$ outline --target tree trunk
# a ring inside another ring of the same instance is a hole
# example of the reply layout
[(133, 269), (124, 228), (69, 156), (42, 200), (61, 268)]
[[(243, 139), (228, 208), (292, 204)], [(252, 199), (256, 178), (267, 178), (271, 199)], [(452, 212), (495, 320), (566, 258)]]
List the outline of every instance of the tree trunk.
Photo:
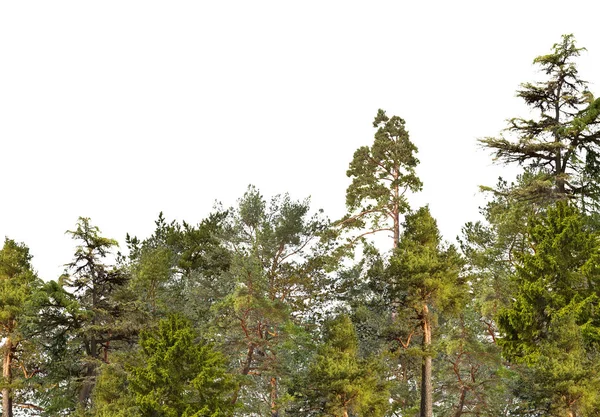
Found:
[(270, 382), (270, 399), (271, 413), (271, 417), (278, 417), (279, 415), (277, 405), (277, 399), (278, 395), (277, 390), (277, 381), (275, 377), (271, 377)]
[(423, 339), (422, 346), (423, 352), (422, 367), (421, 390), (420, 417), (432, 417), (432, 359), (430, 350), (431, 340), (431, 325), (429, 321), (429, 314), (427, 305), (424, 305), (422, 313), (423, 315), (422, 321)]
[(456, 411), (454, 415), (454, 417), (461, 417), (463, 413), (463, 410), (466, 397), (466, 390), (464, 386), (461, 388), (459, 400)]
[[(94, 384), (94, 378), (96, 370), (95, 360), (98, 359), (97, 344), (96, 338), (92, 336), (89, 345), (89, 353), (88, 362), (85, 366), (85, 374), (79, 394), (79, 403), (82, 409), (86, 409), (89, 401)], [(95, 324), (94, 319), (91, 324)]]
[[(7, 336), (4, 346), (3, 367), (3, 376), (4, 384), (11, 384), (12, 382), (11, 362), (12, 362), (13, 347), (12, 340)], [(3, 408), (2, 417), (13, 417), (12, 402), (13, 401), (11, 388), (8, 386), (2, 389), (2, 410)]]
[[(247, 375), (249, 374), (252, 361), (254, 353), (254, 345), (250, 344), (248, 348), (248, 350), (246, 360), (244, 366), (241, 371), (242, 376), (243, 375)], [(235, 405), (237, 402), (241, 388), (242, 387), (239, 383), (233, 394), (231, 402)]]

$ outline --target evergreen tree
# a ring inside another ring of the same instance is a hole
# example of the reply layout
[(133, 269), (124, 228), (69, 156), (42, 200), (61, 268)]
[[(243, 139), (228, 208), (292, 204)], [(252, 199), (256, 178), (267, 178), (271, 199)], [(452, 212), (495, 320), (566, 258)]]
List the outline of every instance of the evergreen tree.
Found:
[(364, 146), (356, 150), (347, 172), (352, 181), (346, 192), (346, 205), (350, 213), (337, 223), (345, 228), (358, 228), (366, 230), (362, 235), (384, 231), (392, 231), (394, 248), (398, 242), (400, 234), (400, 215), (406, 212), (409, 208), (406, 196), (407, 191), (420, 191), (422, 184), (415, 172), (415, 168), (419, 162), (415, 155), (417, 148), (409, 139), (409, 135), (405, 128), (405, 121), (397, 116), (388, 117), (380, 108), (372, 124), (377, 130), (372, 147)]
[(171, 315), (166, 319), (160, 320), (157, 332), (142, 332), (140, 336), (141, 358), (143, 365), (134, 367), (131, 371), (130, 387), (135, 396), (135, 402), (142, 417), (230, 417), (234, 407), (230, 399), (234, 386), (230, 377), (226, 372), (224, 357), (209, 345), (201, 341), (188, 320), (179, 315)]
[(363, 416), (375, 417), (384, 416), (389, 407), (389, 399), (388, 384), (385, 379), (385, 373), (380, 363), (373, 359), (362, 359), (359, 354), (357, 336), (352, 322), (347, 315), (341, 315), (325, 324), (323, 343), (319, 347), (314, 358), (309, 366), (306, 378), (300, 380), (302, 385), (295, 394), (297, 398), (296, 410), (292, 414), (306, 416), (330, 416), (334, 417)]
[[(23, 334), (23, 323), (28, 315), (32, 314), (32, 301), (41, 283), (32, 268), (30, 250), (23, 244), (17, 243), (13, 240), (6, 238), (0, 253), (0, 337), (4, 340), (2, 345), (3, 367), (2, 394), (2, 416), (13, 417), (13, 404), (16, 392), (23, 385), (19, 383), (28, 378), (36, 371), (27, 368), (27, 354), (31, 347), (27, 347), (28, 342)], [(19, 367), (22, 372), (22, 378), (14, 371)]]
[(321, 245), (320, 236), (327, 228), (327, 221), (319, 214), (311, 216), (308, 200), (295, 202), (288, 195), (276, 196), (268, 204), (256, 188), (250, 186), (235, 209), (231, 209), (224, 237), (233, 254), (231, 268), (228, 274), (236, 284), (234, 290), (217, 306), (219, 314), (216, 320), (215, 333), (219, 335), (244, 383), (234, 395), (233, 402), (243, 401), (247, 413), (253, 412), (266, 414), (266, 407), (271, 416), (278, 416), (282, 405), (286, 379), (293, 370), (289, 366), (294, 362), (286, 362), (291, 348), (296, 354), (304, 349), (300, 346), (294, 346), (293, 340), (300, 342), (306, 340), (306, 329), (319, 313), (325, 293), (328, 245)]
[(107, 362), (111, 341), (127, 339), (131, 334), (131, 329), (122, 325), (121, 319), (124, 314), (124, 304), (115, 299), (116, 292), (123, 288), (128, 279), (127, 274), (120, 268), (106, 264), (106, 258), (111, 255), (111, 250), (117, 246), (117, 241), (100, 236), (100, 231), (96, 226), (92, 226), (88, 218), (79, 218), (76, 230), (66, 232), (80, 243), (76, 248), (74, 259), (67, 265), (67, 271), (61, 278), (61, 284), (71, 289), (79, 305), (78, 321), (74, 322), (71, 335), (74, 339), (70, 343), (76, 343), (81, 356), (78, 358), (81, 362), (80, 388), (78, 394), (78, 404), (83, 409), (89, 408), (90, 395), (93, 388), (98, 366), (103, 362)]
[(510, 118), (507, 131), (516, 136), (516, 140), (511, 140), (503, 137), (482, 139), (480, 143), (493, 151), (496, 158), (505, 163), (517, 163), (523, 166), (529, 175), (529, 179), (525, 185), (512, 190), (518, 197), (533, 201), (549, 202), (577, 196), (584, 205), (588, 201), (597, 204), (600, 190), (598, 183), (600, 172), (600, 99), (594, 99), (587, 87), (588, 83), (580, 78), (575, 61), (584, 48), (576, 48), (573, 35), (564, 35), (561, 41), (553, 46), (551, 53), (537, 57), (534, 61), (548, 78), (544, 81), (533, 83), (523, 83), (517, 93), (531, 109), (539, 112), (539, 119)]
[(432, 343), (434, 325), (438, 314), (450, 314), (459, 311), (462, 306), (467, 288), (461, 273), (463, 261), (453, 246), (442, 247), (440, 234), (436, 223), (426, 206), (406, 216), (403, 233), (399, 243), (390, 261), (387, 282), (393, 298), (399, 300), (401, 318), (411, 323), (412, 330), (404, 338), (403, 346), (408, 346), (413, 336), (421, 335), (421, 394), (420, 417), (431, 417), (433, 412), (432, 359), (434, 355)]
[(597, 312), (600, 300), (598, 291), (600, 280), (600, 251), (598, 236), (586, 227), (586, 221), (577, 209), (567, 203), (561, 202), (551, 207), (542, 215), (531, 219), (529, 224), (530, 250), (522, 252), (518, 258), (518, 266), (513, 278), (516, 288), (511, 304), (499, 312), (499, 325), (503, 333), (501, 344), (506, 356), (528, 366), (530, 370), (526, 376), (532, 383), (525, 393), (529, 401), (529, 407), (543, 410), (547, 415), (566, 416), (592, 416), (600, 405), (597, 350), (600, 339), (600, 320)]

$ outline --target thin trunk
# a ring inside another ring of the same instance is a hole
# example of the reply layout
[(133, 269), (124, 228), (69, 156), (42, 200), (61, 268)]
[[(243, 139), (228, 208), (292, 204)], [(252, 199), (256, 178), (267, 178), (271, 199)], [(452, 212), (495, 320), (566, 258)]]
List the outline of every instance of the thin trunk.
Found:
[(431, 325), (429, 321), (429, 314), (427, 305), (424, 305), (422, 313), (423, 315), (422, 321), (423, 338), (422, 347), (424, 355), (422, 361), (421, 395), (420, 412), (420, 417), (432, 417), (432, 359), (430, 350), (431, 340)]
[[(250, 371), (251, 363), (253, 358), (254, 350), (254, 345), (251, 344), (248, 348), (247, 357), (244, 366), (241, 371), (242, 376), (243, 375), (248, 375)], [(235, 405), (237, 402), (241, 386), (242, 385), (238, 385), (233, 394), (231, 402)]]
[(394, 227), (394, 237), (393, 248), (395, 249), (398, 245), (400, 237), (400, 229), (399, 212), (396, 210), (394, 214), (393, 223), (394, 221), (393, 229)]
[(87, 407), (88, 401), (90, 397), (93, 386), (93, 379), (95, 371), (94, 367), (91, 363), (86, 366), (86, 371), (82, 385), (79, 395), (79, 403), (83, 410)]
[[(88, 356), (89, 354), (88, 362), (86, 366), (85, 374), (81, 389), (79, 393), (79, 403), (83, 410), (85, 409), (90, 398), (93, 387), (96, 366), (94, 361), (99, 358), (98, 346), (96, 338), (93, 334), (89, 340), (89, 349)], [(92, 294), (92, 302), (91, 309), (93, 313), (91, 321), (91, 326), (94, 328), (98, 322), (96, 316), (98, 300), (97, 302), (96, 281), (95, 276), (92, 280), (92, 286), (91, 290)]]
[(557, 187), (558, 191), (561, 196), (565, 196), (565, 181), (562, 175), (566, 170), (566, 165), (563, 171), (562, 162), (562, 151), (559, 145), (561, 141), (558, 133), (558, 129), (560, 125), (560, 106), (561, 84), (559, 83), (557, 87), (556, 95), (555, 110), (555, 118), (554, 137), (554, 141), (557, 146), (556, 152), (555, 163), (556, 165), (555, 170), (555, 174), (557, 177)]
[(271, 413), (271, 417), (278, 417), (279, 415), (277, 405), (277, 400), (278, 396), (277, 389), (277, 381), (275, 377), (271, 377), (270, 382), (270, 401)]
[[(394, 196), (394, 203), (392, 213), (393, 211), (393, 234), (394, 232), (393, 240), (394, 238), (393, 247), (394, 249), (398, 246), (400, 238), (400, 219), (399, 204), (398, 200), (400, 191), (398, 185), (396, 185), (393, 190)], [(394, 169), (394, 179), (397, 180), (399, 175), (398, 169)]]
[(457, 406), (457, 409), (454, 415), (454, 417), (461, 417), (463, 413), (463, 410), (466, 397), (466, 390), (464, 386), (461, 389), (460, 393), (459, 402)]
[[(12, 362), (13, 346), (12, 341), (9, 336), (5, 342), (4, 346), (3, 367), (3, 374), (4, 384), (12, 384), (12, 375), (11, 366)], [(2, 410), (3, 408), (2, 416), (9, 417), (13, 417), (12, 403), (13, 401), (11, 388), (7, 386), (2, 389)]]

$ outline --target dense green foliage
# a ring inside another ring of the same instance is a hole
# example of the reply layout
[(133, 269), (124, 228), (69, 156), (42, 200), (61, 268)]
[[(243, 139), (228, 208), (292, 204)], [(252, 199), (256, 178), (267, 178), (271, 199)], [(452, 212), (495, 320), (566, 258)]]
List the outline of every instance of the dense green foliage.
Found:
[[(347, 170), (346, 215), (332, 223), (307, 200), (295, 200), (285, 193), (267, 200), (254, 185), (229, 209), (217, 204), (213, 212), (197, 224), (167, 220), (161, 212), (149, 237), (126, 236), (127, 254), (117, 252), (117, 241), (103, 236), (89, 218), (80, 218), (69, 234), (77, 246), (64, 274), (55, 281), (41, 281), (32, 268), (29, 248), (6, 237), (0, 253), (0, 327), (3, 357), (2, 416), (22, 415), (100, 417), (319, 417), (404, 417), (519, 416), (594, 417), (600, 412), (600, 246), (598, 215), (600, 168), (600, 104), (579, 76), (575, 60), (584, 49), (576, 47), (573, 35), (565, 35), (549, 54), (534, 59), (545, 78), (540, 82), (525, 83), (517, 93), (533, 111), (537, 118), (511, 118), (505, 136), (480, 140), (499, 160), (522, 168), (513, 182), (501, 178), (491, 191), (479, 219), (465, 225), (457, 246), (444, 242), (429, 207), (411, 208), (411, 193), (421, 191), (416, 145), (410, 140), (404, 119), (377, 111), (373, 142), (356, 150)], [(382, 250), (368, 237), (380, 231), (392, 237)]]

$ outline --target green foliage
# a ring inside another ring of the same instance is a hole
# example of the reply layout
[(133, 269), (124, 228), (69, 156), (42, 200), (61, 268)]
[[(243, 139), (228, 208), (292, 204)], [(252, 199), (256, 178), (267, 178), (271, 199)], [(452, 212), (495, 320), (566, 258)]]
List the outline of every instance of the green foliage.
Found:
[(506, 356), (532, 368), (529, 378), (536, 382), (532, 395), (537, 396), (536, 403), (546, 403), (548, 412), (558, 416), (566, 410), (574, 411), (578, 415), (585, 409), (598, 402), (598, 396), (591, 395), (592, 389), (597, 393), (599, 387), (597, 350), (600, 339), (600, 321), (596, 312), (599, 304), (598, 281), (600, 276), (599, 263), (600, 249), (597, 235), (587, 229), (585, 220), (577, 209), (565, 203), (557, 203), (543, 215), (530, 220), (529, 230), (531, 250), (519, 254), (519, 263), (514, 278), (517, 288), (512, 304), (500, 311), (498, 324), (503, 332), (501, 343)]
[(309, 366), (306, 379), (301, 381), (303, 386), (295, 393), (298, 402), (295, 412), (299, 415), (345, 417), (349, 415), (374, 417), (384, 416), (389, 408), (389, 393), (384, 371), (380, 363), (372, 359), (361, 359), (358, 354), (358, 341), (354, 327), (349, 317), (345, 315), (341, 315), (326, 323), (324, 342), (318, 349), (315, 357)]
[(96, 417), (141, 417), (141, 413), (135, 402), (135, 396), (130, 387), (128, 374), (120, 362), (126, 359), (128, 364), (132, 360), (131, 355), (127, 359), (122, 358), (110, 364), (104, 364), (99, 371), (96, 384), (93, 393), (93, 407), (89, 415)]
[(464, 263), (454, 246), (442, 247), (440, 234), (435, 220), (431, 215), (427, 206), (422, 208), (406, 216), (402, 237), (391, 259), (388, 271), (390, 285), (395, 289), (390, 294), (395, 302), (411, 313), (415, 319), (422, 311), (424, 305), (428, 305), (437, 311), (447, 313), (456, 313), (463, 307), (466, 291), (465, 279), (461, 274), (461, 270)]
[(379, 109), (372, 125), (377, 129), (372, 147), (364, 146), (356, 150), (346, 175), (353, 180), (346, 192), (346, 204), (350, 213), (339, 222), (341, 226), (366, 229), (371, 232), (388, 230), (393, 232), (395, 243), (398, 239), (399, 229), (399, 215), (410, 209), (406, 197), (406, 191), (418, 191), (422, 188), (422, 184), (414, 171), (419, 162), (415, 155), (417, 148), (410, 140), (408, 133), (405, 128), (405, 121), (397, 116), (388, 117), (383, 110)]
[(231, 398), (233, 387), (231, 377), (226, 373), (224, 357), (209, 345), (201, 342), (187, 319), (177, 315), (172, 315), (160, 322), (156, 332), (142, 332), (139, 340), (143, 365), (131, 368), (130, 388), (135, 395), (135, 403), (139, 408), (141, 416), (188, 417), (229, 417), (233, 409)]
[(129, 266), (132, 276), (130, 287), (137, 296), (139, 309), (147, 313), (154, 319), (162, 317), (170, 312), (181, 312), (195, 322), (206, 321), (212, 304), (230, 292), (232, 288), (231, 282), (224, 279), (224, 272), (228, 270), (231, 260), (230, 254), (220, 240), (225, 212), (217, 211), (194, 227), (188, 223), (167, 222), (160, 212), (154, 233), (148, 238), (141, 241), (135, 237), (126, 236), (130, 253)]
[(310, 215), (309, 200), (294, 201), (288, 195), (276, 196), (268, 204), (256, 188), (250, 186), (235, 208), (230, 209), (223, 237), (232, 250), (232, 264), (227, 276), (235, 283), (235, 287), (213, 310), (217, 315), (213, 330), (232, 360), (232, 366), (242, 377), (243, 382), (234, 398), (244, 403), (246, 413), (277, 412), (287, 400), (279, 394), (285, 392), (286, 381), (298, 366), (305, 351), (304, 345), (309, 339), (306, 329), (312, 326), (315, 317), (322, 313), (328, 279), (326, 272), (329, 267), (329, 242), (321, 238), (329, 223), (320, 214)]
[(35, 289), (40, 285), (40, 281), (34, 273), (30, 262), (31, 256), (28, 249), (24, 244), (20, 244), (10, 239), (6, 238), (3, 246), (0, 252), (0, 322), (3, 329), (3, 336), (5, 337), (10, 334), (13, 321), (25, 311)]
[(44, 286), (44, 292), (39, 296), (40, 319), (32, 323), (32, 330), (40, 342), (44, 344), (45, 354), (46, 389), (40, 392), (41, 401), (46, 407), (46, 413), (55, 415), (72, 412), (76, 406), (81, 414), (91, 407), (90, 396), (95, 383), (98, 367), (109, 359), (109, 352), (115, 349), (117, 344), (129, 341), (137, 331), (131, 324), (128, 318), (132, 315), (128, 295), (123, 292), (129, 277), (123, 269), (107, 263), (117, 242), (101, 236), (99, 229), (91, 224), (89, 218), (79, 218), (76, 229), (68, 232), (78, 243), (72, 260), (58, 283), (51, 282)]
[(32, 268), (30, 251), (25, 245), (6, 238), (3, 246), (0, 250), (0, 336), (3, 340), (2, 348), (3, 364), (3, 377), (1, 385), (4, 414), (12, 415), (13, 400), (26, 398), (30, 395), (33, 384), (30, 378), (36, 373), (33, 368), (37, 359), (38, 351), (26, 335), (26, 326), (30, 317), (34, 316), (36, 312), (33, 302), (41, 283)]
[(539, 119), (514, 118), (509, 120), (507, 131), (516, 136), (516, 140), (510, 140), (503, 137), (481, 139), (481, 144), (493, 151), (496, 158), (505, 163), (516, 163), (523, 166), (529, 174), (529, 181), (522, 186), (512, 190), (519, 198), (539, 202), (546, 203), (571, 197), (579, 197), (582, 206), (596, 207), (599, 196), (598, 177), (600, 173), (600, 150), (597, 145), (600, 134), (600, 100), (594, 100), (587, 88), (587, 82), (580, 79), (575, 61), (583, 49), (576, 47), (573, 35), (563, 35), (561, 42), (554, 45), (550, 54), (537, 57), (534, 61), (548, 78), (544, 81), (522, 84), (517, 93), (531, 108), (539, 113)]

